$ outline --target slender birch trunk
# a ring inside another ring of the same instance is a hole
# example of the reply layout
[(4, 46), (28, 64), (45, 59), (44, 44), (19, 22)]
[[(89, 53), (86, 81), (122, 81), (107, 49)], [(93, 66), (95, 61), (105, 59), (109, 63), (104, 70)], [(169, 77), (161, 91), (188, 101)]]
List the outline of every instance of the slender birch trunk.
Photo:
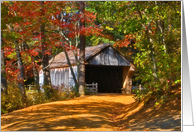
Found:
[[(78, 82), (76, 78), (75, 74), (72, 67), (71, 63), (69, 59), (69, 57), (67, 53), (65, 45), (63, 45), (63, 46), (65, 50), (64, 53), (65, 51), (65, 57), (66, 55), (67, 62), (70, 68), (71, 74), (73, 78), (75, 85), (76, 91), (77, 93), (78, 86)], [(63, 33), (58, 26), (59, 30), (59, 34), (63, 37), (61, 41), (62, 41), (62, 43), (64, 38), (69, 44), (71, 49), (71, 40), (68, 39)], [(78, 55), (75, 56), (76, 58), (77, 56)], [(78, 64), (77, 67), (79, 67)], [(73, 54), (75, 55), (75, 53)], [(77, 51), (76, 52), (77, 54)], [(77, 62), (77, 59), (76, 60)], [(78, 76), (77, 77), (78, 79)]]
[[(77, 80), (79, 77), (79, 61), (77, 55), (77, 47), (76, 50), (74, 53), (75, 58), (77, 67)], [(76, 94), (78, 92), (79, 86), (77, 82), (76, 89)]]
[[(1, 92), (4, 91), (6, 95), (8, 94), (7, 89), (7, 82), (6, 77), (5, 66), (6, 64), (4, 52), (2, 49), (1, 54)], [(1, 46), (3, 46), (3, 37), (1, 33)]]
[(19, 45), (17, 41), (15, 41), (15, 49), (17, 57), (18, 67), (19, 71), (17, 79), (18, 79), (18, 85), (20, 89), (22, 97), (22, 101), (26, 102), (27, 101), (26, 98), (26, 94), (24, 84), (24, 78), (25, 76), (24, 71), (24, 67), (22, 62), (21, 53), (20, 55)]
[[(153, 63), (153, 70), (155, 78), (158, 79), (157, 72), (156, 61), (154, 55), (154, 48), (153, 41), (149, 36), (149, 32), (151, 32), (151, 29), (149, 27), (150, 23), (148, 23), (147, 29), (146, 27), (143, 23), (142, 25), (146, 33), (146, 35), (148, 42), (152, 44), (151, 47), (150, 51), (151, 49), (151, 55)], [(140, 17), (141, 20), (142, 18), (142, 16), (140, 11), (137, 6), (137, 11)]]
[[(39, 81), (39, 74), (38, 70), (35, 66), (35, 57), (33, 56), (31, 56), (32, 61), (33, 65), (33, 72), (35, 84), (37, 90), (39, 91), (40, 90)], [(26, 42), (24, 40), (23, 43), (24, 47), (26, 47), (27, 49), (31, 49), (30, 48)]]
[(71, 64), (67, 53), (66, 50), (64, 51), (66, 56), (67, 62), (70, 68), (72, 76), (73, 76), (73, 78), (75, 85), (78, 85), (78, 83), (75, 75)]

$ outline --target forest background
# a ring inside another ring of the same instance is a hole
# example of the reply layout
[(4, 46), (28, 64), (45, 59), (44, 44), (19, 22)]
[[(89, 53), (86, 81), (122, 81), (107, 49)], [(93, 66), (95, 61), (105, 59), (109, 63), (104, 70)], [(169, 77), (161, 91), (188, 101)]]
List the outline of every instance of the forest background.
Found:
[[(41, 2), (37, 1), (27, 2), (17, 2), (1, 2), (1, 86), (3, 91), (1, 95), (2, 100), (1, 113), (4, 113), (35, 104), (75, 97), (85, 93), (82, 86), (81, 93), (79, 80), (74, 81), (78, 83), (72, 92), (60, 93), (56, 92), (51, 86), (49, 68), (49, 61), (57, 54), (63, 51), (67, 53), (70, 51), (76, 51), (83, 46), (83, 41), (85, 47), (105, 43), (109, 43), (124, 55), (132, 60), (136, 67), (136, 72), (134, 76), (134, 83), (139, 81), (151, 92), (155, 91), (162, 96), (162, 92), (169, 91), (173, 85), (180, 84), (181, 80), (181, 2), (150, 1), (146, 2), (126, 1), (112, 1), (96, 2), (92, 1), (82, 2), (71, 1), (67, 2)], [(40, 88), (38, 82), (39, 76), (38, 72), (41, 68), (44, 72), (46, 97), (40, 92), (33, 93), (33, 97), (28, 97), (28, 89), (25, 88), (25, 85), (33, 83), (38, 92)], [(81, 62), (77, 57), (77, 53), (75, 52), (75, 57), (77, 61), (77, 65), (80, 66)], [(137, 94), (138, 98), (143, 97), (141, 94)]]

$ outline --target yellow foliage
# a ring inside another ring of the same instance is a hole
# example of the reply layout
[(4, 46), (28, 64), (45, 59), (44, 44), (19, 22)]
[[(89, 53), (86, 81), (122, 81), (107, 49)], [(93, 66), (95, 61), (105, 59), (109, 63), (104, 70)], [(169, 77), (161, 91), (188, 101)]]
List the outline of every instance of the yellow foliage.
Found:
[(19, 89), (16, 84), (12, 83), (14, 84), (8, 86), (8, 95), (7, 95), (4, 93), (1, 94), (1, 112), (2, 114), (10, 112), (14, 110), (20, 109), (25, 107), (28, 106), (34, 105), (51, 102), (54, 101), (64, 100), (73, 98), (77, 96), (74, 90), (72, 89), (68, 89), (64, 90), (64, 87), (52, 88), (49, 86), (44, 86), (45, 92), (38, 91), (35, 89), (26, 91), (27, 100), (26, 103), (28, 104), (23, 103), (21, 94)]
[(108, 30), (112, 30), (111, 31), (115, 29), (108, 27), (110, 26), (106, 26), (107, 31)]

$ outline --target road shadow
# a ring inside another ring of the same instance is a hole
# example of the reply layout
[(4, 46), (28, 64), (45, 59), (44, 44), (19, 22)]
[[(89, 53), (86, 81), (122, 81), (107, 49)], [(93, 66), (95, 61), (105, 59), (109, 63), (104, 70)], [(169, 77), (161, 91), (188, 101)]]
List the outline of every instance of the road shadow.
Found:
[[(64, 101), (60, 101), (41, 105), (33, 106), (26, 109), (16, 111), (6, 114), (5, 113), (1, 119), (1, 120), (5, 125), (2, 126), (2, 130), (7, 130), (28, 131), (32, 130), (39, 131), (47, 131), (45, 130), (54, 131), (63, 131), (84, 130), (94, 130), (97, 128), (104, 128), (104, 130), (112, 130), (111, 125), (112, 125), (112, 121), (110, 120), (110, 116), (114, 109), (118, 107), (125, 106), (121, 103), (112, 101), (101, 100), (96, 100), (92, 98), (101, 98), (99, 97), (93, 97), (89, 96), (83, 98)], [(108, 100), (111, 98), (109, 96)], [(103, 129), (99, 129), (102, 130), (103, 132)], [(114, 98), (111, 99), (114, 100)]]

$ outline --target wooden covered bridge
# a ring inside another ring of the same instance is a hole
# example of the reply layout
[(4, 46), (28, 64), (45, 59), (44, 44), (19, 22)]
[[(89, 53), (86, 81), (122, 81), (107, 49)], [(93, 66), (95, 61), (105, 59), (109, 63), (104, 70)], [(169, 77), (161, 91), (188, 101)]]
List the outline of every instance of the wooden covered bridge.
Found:
[[(126, 93), (130, 93), (131, 89), (130, 87), (132, 84), (132, 79), (133, 73), (135, 69), (134, 65), (125, 57), (118, 51), (115, 49), (109, 44), (101, 44), (101, 45), (86, 47), (85, 50), (85, 73), (86, 71), (85, 77), (85, 81), (88, 85), (89, 84), (93, 82), (98, 84), (98, 93), (120, 93), (122, 92), (122, 88), (126, 88)], [(67, 62), (66, 57), (64, 52), (62, 52), (55, 56), (54, 60), (50, 66), (51, 85), (58, 86), (64, 85), (66, 87), (71, 87), (75, 85), (74, 82), (70, 69)], [(76, 76), (77, 76), (77, 68), (74, 55), (73, 52), (68, 52), (68, 55), (73, 69)], [(40, 72), (40, 84), (43, 84), (43, 74), (44, 73)]]

